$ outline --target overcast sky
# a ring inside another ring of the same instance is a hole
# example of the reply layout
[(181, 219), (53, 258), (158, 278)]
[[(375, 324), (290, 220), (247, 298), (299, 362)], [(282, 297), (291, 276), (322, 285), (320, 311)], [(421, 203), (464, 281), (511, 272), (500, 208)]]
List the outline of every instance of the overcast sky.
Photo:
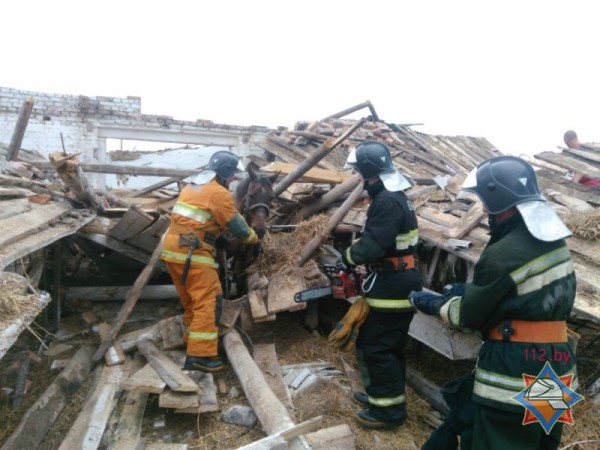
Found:
[(208, 2), (200, 0), (115, 0), (92, 1), (70, 0), (4, 1), (0, 31), (0, 86), (53, 93), (94, 96), (141, 96), (143, 113), (169, 115), (181, 120), (209, 119), (219, 123), (292, 127), (299, 120), (315, 120), (370, 99), (382, 120), (395, 123), (424, 123), (415, 130), (437, 134), (483, 136), (505, 153), (535, 153), (563, 146), (562, 137), (567, 128), (576, 130), (582, 142), (600, 141), (598, 114), (600, 95), (598, 70), (600, 3), (589, 0), (409, 0), (329, 1), (221, 0)]

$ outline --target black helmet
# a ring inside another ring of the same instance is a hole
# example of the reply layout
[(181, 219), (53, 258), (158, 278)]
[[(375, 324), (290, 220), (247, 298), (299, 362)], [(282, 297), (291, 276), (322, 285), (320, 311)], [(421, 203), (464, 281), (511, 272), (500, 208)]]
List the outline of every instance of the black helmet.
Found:
[(469, 174), (462, 187), (463, 190), (473, 192), (479, 196), (490, 214), (499, 214), (518, 204), (533, 201), (547, 201), (540, 193), (537, 183), (536, 176), (532, 166), (526, 160), (513, 156), (501, 156), (492, 158), (481, 163)]
[(392, 164), (390, 151), (386, 145), (376, 141), (365, 141), (357, 146), (350, 154), (347, 161), (347, 165), (355, 168), (366, 181), (382, 173), (387, 173), (396, 171)]
[(218, 151), (212, 155), (206, 169), (214, 172), (221, 178), (225, 180), (229, 178), (235, 173), (242, 170), (240, 159), (233, 153), (226, 151)]

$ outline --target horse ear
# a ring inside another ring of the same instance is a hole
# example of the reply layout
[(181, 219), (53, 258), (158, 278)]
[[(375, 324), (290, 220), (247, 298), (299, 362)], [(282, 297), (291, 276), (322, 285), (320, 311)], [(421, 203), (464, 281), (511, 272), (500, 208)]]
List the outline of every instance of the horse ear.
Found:
[(255, 163), (251, 161), (248, 165), (247, 168), (247, 172), (249, 173), (251, 181), (252, 180), (256, 180), (258, 177), (258, 167)]

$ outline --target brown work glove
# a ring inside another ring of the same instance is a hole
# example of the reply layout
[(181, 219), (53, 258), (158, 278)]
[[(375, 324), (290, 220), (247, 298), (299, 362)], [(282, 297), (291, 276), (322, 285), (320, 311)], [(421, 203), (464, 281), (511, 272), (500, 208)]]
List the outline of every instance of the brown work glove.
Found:
[(328, 341), (344, 351), (353, 349), (360, 328), (367, 318), (369, 311), (369, 306), (364, 297), (359, 296), (354, 304), (350, 308), (344, 317), (337, 323), (335, 329), (329, 334)]

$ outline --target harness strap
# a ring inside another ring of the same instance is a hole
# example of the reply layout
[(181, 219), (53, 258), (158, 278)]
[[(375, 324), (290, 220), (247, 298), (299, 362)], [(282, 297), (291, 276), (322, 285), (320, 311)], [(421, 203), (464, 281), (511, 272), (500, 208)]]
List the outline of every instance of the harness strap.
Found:
[(499, 340), (506, 342), (546, 343), (567, 342), (567, 328), (566, 321), (535, 321), (514, 320), (503, 322), (497, 327), (491, 329), (488, 333), (488, 339)]
[(392, 257), (384, 258), (376, 262), (369, 265), (369, 270), (373, 272), (383, 272), (404, 271), (409, 270), (415, 268), (415, 260), (413, 255), (406, 255), (402, 256), (396, 256)]
[(207, 233), (202, 230), (196, 229), (191, 229), (187, 227), (180, 225), (176, 223), (171, 223), (170, 227), (170, 231), (175, 234), (185, 234), (192, 233), (203, 243), (205, 243), (212, 247), (215, 247), (216, 236), (210, 233)]

